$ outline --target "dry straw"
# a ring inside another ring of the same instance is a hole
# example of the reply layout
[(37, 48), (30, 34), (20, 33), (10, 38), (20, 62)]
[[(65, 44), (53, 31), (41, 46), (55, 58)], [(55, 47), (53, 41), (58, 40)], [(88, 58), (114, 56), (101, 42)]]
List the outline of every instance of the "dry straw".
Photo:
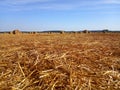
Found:
[(34, 35), (30, 34), (12, 35), (0, 35), (0, 90), (119, 90), (120, 88), (120, 55), (119, 57), (120, 51), (119, 45), (120, 43), (120, 35), (116, 33), (117, 34), (75, 34), (46, 34)]

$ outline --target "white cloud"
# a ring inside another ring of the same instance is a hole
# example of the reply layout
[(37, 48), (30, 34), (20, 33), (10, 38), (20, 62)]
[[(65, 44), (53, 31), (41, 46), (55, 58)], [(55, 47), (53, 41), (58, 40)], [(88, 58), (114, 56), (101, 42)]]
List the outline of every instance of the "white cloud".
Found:
[(46, 2), (50, 2), (54, 0), (2, 0), (4, 1), (0, 1), (1, 4), (8, 5), (22, 5), (32, 3), (37, 3), (37, 2), (41, 3)]
[[(4, 9), (16, 11), (27, 10), (70, 10), (81, 9), (79, 10), (86, 9), (92, 10), (96, 9), (100, 9), (101, 7), (101, 9), (105, 8), (101, 6), (104, 4), (104, 5), (115, 4), (120, 4), (120, 0), (74, 0), (74, 2), (71, 0), (2, 0), (1, 2), (0, 0), (0, 9)], [(111, 8), (111, 6), (106, 7), (109, 8)], [(1, 7), (2, 4), (3, 7)]]
[(103, 0), (103, 3), (108, 4), (120, 4), (120, 0)]

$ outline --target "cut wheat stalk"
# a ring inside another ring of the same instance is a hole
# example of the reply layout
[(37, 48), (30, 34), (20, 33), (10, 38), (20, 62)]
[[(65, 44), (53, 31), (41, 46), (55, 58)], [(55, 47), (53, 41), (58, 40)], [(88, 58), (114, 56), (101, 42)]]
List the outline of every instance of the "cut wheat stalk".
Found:
[(22, 68), (19, 62), (17, 62), (18, 64), (18, 66), (23, 76), (25, 77), (25, 73), (24, 73)]

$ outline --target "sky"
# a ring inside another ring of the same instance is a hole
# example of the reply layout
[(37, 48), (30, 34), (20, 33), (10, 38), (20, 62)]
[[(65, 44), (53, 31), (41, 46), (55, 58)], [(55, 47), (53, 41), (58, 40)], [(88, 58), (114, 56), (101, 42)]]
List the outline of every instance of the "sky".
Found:
[(10, 30), (18, 29), (22, 31), (36, 31), (55, 30), (76, 31), (88, 29), (86, 30), (101, 30), (105, 29), (114, 30), (120, 30), (120, 0), (0, 0), (0, 31), (12, 31)]

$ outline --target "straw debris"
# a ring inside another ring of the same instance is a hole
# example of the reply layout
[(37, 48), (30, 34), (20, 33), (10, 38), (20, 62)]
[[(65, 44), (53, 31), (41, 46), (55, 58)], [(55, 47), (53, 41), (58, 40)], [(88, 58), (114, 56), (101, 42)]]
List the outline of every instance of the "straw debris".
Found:
[(40, 34), (42, 35), (34, 34), (20, 34), (19, 37), (16, 35), (12, 35), (8, 34), (0, 35), (0, 90), (119, 90), (120, 88), (120, 36), (118, 33), (104, 34), (71, 34), (67, 34), (63, 33), (65, 34)]

